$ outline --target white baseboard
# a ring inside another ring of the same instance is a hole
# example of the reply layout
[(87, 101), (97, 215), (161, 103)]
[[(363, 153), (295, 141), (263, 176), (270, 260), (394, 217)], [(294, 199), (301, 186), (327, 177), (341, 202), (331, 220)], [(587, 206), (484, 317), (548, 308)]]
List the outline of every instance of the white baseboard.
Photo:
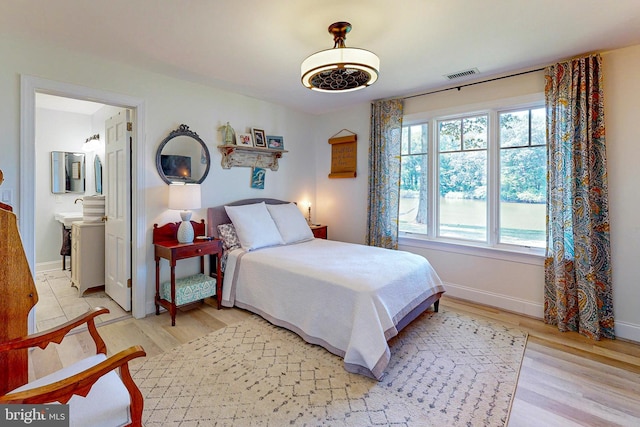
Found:
[(625, 322), (615, 321), (615, 331), (616, 337), (627, 340), (630, 340), (635, 342), (640, 343), (640, 325)]
[(444, 284), (446, 291), (445, 296), (449, 296), (482, 304), (541, 319), (544, 317), (544, 311), (543, 304), (535, 302), (495, 293), (446, 282)]
[[(37, 263), (35, 269), (37, 274), (38, 273), (53, 270), (61, 270), (62, 268), (62, 261), (51, 261), (49, 262)], [(68, 267), (68, 262), (67, 264), (67, 269)]]
[[(478, 303), (541, 319), (544, 319), (544, 308), (543, 304), (477, 289), (446, 282), (444, 283), (446, 291), (445, 295)], [(619, 321), (615, 321), (615, 331), (616, 337), (640, 343), (640, 325)]]
[[(145, 305), (146, 309), (146, 315), (155, 315), (155, 302), (153, 301), (147, 301)], [(160, 306), (160, 313), (167, 311), (164, 307)]]

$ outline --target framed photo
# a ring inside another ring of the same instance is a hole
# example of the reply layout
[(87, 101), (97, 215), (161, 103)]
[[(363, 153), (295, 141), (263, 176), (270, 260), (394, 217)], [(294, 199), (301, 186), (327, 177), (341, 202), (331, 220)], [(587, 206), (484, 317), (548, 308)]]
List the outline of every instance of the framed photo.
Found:
[(246, 146), (253, 147), (253, 139), (251, 134), (247, 133), (237, 134), (237, 145), (242, 146)]
[(270, 135), (266, 136), (267, 144), (267, 148), (283, 150), (284, 148), (283, 136), (268, 136)]
[(253, 169), (252, 167), (251, 184), (251, 188), (262, 189), (264, 189), (264, 187), (266, 171), (264, 168), (254, 167)]
[(265, 147), (266, 149), (266, 141), (265, 134), (264, 130), (259, 129), (255, 128), (252, 128), (252, 132), (254, 144), (255, 147)]

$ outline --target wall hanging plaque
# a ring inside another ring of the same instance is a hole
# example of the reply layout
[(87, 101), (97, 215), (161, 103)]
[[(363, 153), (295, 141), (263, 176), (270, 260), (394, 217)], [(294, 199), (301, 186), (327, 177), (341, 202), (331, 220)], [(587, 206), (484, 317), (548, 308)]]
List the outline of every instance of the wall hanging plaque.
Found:
[[(350, 131), (344, 129), (328, 139), (328, 143), (331, 144), (331, 173), (327, 176), (330, 178), (356, 178), (357, 152), (357, 135)], [(348, 133), (348, 135), (338, 136), (344, 133)]]

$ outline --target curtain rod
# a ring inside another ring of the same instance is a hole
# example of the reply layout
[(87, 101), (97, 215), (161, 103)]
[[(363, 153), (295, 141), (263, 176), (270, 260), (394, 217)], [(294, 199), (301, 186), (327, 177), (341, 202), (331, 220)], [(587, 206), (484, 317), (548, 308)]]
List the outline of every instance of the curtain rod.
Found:
[(447, 88), (432, 91), (403, 97), (401, 99), (405, 100), (407, 99), (424, 96), (441, 92), (443, 92), (455, 89), (460, 90), (461, 88), (475, 85), (499, 80), (527, 74), (544, 70), (546, 68), (539, 68), (517, 73), (485, 80)]

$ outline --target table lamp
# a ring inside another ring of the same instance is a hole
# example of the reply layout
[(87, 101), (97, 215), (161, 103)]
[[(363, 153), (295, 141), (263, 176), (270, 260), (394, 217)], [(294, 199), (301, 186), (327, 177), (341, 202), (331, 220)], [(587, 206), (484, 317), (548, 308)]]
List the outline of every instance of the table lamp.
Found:
[(169, 209), (181, 210), (180, 214), (182, 221), (177, 232), (177, 239), (179, 243), (192, 243), (194, 239), (194, 232), (193, 227), (190, 221), (192, 214), (191, 209), (197, 209), (201, 208), (201, 190), (199, 184), (171, 183), (169, 186)]
[(311, 202), (307, 201), (303, 203), (307, 206), (308, 211), (307, 216), (307, 221), (309, 225), (312, 225), (311, 216)]

